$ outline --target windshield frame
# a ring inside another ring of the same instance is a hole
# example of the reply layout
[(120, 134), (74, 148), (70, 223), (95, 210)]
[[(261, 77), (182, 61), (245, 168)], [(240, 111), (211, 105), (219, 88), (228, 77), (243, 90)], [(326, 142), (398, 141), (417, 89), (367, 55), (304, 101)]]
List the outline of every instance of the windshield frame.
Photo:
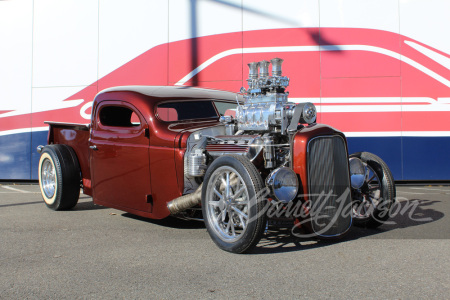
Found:
[[(154, 115), (158, 120), (158, 121), (166, 123), (179, 123), (192, 121), (211, 120), (217, 120), (222, 116), (219, 111), (216, 105), (216, 102), (221, 102), (229, 104), (235, 104), (236, 108), (237, 107), (237, 103), (233, 103), (233, 101), (226, 100), (220, 99), (189, 99), (177, 100), (173, 99), (175, 100), (170, 100), (158, 102), (154, 107)], [(210, 102), (212, 105), (215, 112), (216, 116), (207, 117), (199, 118), (192, 118), (173, 121), (169, 121), (163, 120), (159, 114), (158, 113), (158, 107), (165, 104), (176, 103), (180, 103), (183, 102)]]

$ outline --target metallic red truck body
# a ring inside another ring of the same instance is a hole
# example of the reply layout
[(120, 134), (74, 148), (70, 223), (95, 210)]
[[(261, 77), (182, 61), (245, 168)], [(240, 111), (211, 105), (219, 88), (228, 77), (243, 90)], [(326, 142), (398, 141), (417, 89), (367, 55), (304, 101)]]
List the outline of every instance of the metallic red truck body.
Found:
[[(98, 94), (94, 101), (92, 111), (92, 120), (90, 125), (47, 122), (50, 126), (48, 144), (64, 144), (73, 148), (79, 159), (84, 193), (91, 196), (96, 204), (112, 207), (145, 217), (157, 219), (166, 218), (170, 213), (166, 206), (168, 202), (182, 195), (184, 186), (183, 179), (183, 162), (187, 136), (194, 130), (219, 125), (218, 118), (173, 123), (161, 121), (156, 115), (156, 105), (165, 102), (189, 100), (213, 100), (235, 102), (236, 93), (192, 88), (160, 87), (148, 87), (149, 94), (159, 89), (157, 97), (131, 91), (106, 91)], [(139, 127), (127, 128), (103, 126), (98, 118), (98, 110), (106, 103), (133, 108), (142, 123)], [(95, 145), (97, 150), (90, 149)]]
[[(115, 208), (145, 217), (159, 219), (167, 217), (170, 213), (166, 203), (182, 195), (184, 187), (183, 179), (184, 173), (183, 159), (186, 148), (186, 141), (190, 133), (195, 130), (220, 125), (218, 118), (173, 123), (161, 121), (156, 115), (156, 105), (165, 102), (199, 99), (235, 102), (236, 93), (192, 88), (182, 89), (183, 96), (173, 96), (173, 92), (180, 89), (171, 87), (153, 87), (152, 89), (163, 89), (158, 97), (130, 91), (108, 91), (98, 94), (93, 104), (91, 125), (47, 122), (50, 126), (48, 144), (65, 144), (72, 147), (78, 156), (82, 175), (83, 190), (85, 194), (92, 196), (96, 204)], [(299, 176), (303, 194), (307, 194), (308, 190), (306, 148), (309, 140), (319, 135), (344, 135), (329, 126), (316, 124), (302, 129), (296, 134), (293, 145), (293, 169)], [(137, 114), (141, 122), (140, 127), (126, 128), (102, 126), (98, 116), (99, 109), (108, 103), (132, 108)], [(93, 150), (88, 147), (96, 146), (98, 150)], [(164, 97), (165, 92), (170, 96)]]
[[(156, 105), (165, 102), (199, 99), (235, 102), (236, 93), (192, 88), (183, 89), (180, 96), (172, 96), (173, 92), (181, 89), (170, 87), (152, 87), (151, 89), (161, 89), (160, 95), (152, 96), (131, 91), (108, 91), (98, 94), (94, 101), (92, 111), (92, 120), (90, 125), (48, 122), (50, 126), (48, 144), (64, 144), (73, 148), (79, 160), (82, 177), (83, 193), (92, 196), (96, 204), (115, 208), (145, 217), (159, 219), (167, 217), (170, 213), (166, 203), (182, 195), (184, 170), (183, 160), (186, 149), (186, 141), (190, 133), (195, 130), (220, 125), (218, 118), (173, 123), (161, 121), (156, 114)], [(323, 125), (313, 125), (301, 129), (296, 135), (294, 141), (293, 169), (299, 175), (303, 193), (308, 194), (306, 148), (309, 140), (318, 135), (343, 135), (329, 126)], [(110, 104), (132, 108), (137, 114), (141, 122), (140, 127), (126, 128), (102, 126), (97, 113), (101, 107)], [(97, 151), (89, 147), (97, 146)]]

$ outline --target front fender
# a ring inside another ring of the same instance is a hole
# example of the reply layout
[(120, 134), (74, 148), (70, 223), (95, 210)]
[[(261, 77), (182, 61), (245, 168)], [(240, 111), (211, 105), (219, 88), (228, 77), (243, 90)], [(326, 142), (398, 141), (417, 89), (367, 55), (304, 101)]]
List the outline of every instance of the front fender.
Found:
[(292, 160), (292, 168), (295, 173), (299, 175), (301, 183), (299, 193), (305, 195), (305, 200), (309, 200), (308, 199), (307, 195), (309, 191), (308, 184), (308, 164), (307, 157), (308, 145), (310, 141), (314, 138), (321, 136), (329, 136), (340, 135), (344, 140), (347, 148), (347, 142), (344, 134), (341, 132), (330, 126), (322, 124), (312, 124), (301, 129), (296, 133), (293, 139)]

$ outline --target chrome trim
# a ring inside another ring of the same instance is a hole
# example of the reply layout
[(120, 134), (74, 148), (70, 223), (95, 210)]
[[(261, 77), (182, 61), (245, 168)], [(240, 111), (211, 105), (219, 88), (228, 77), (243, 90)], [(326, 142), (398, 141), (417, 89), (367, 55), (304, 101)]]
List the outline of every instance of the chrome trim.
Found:
[(41, 175), (41, 185), (42, 189), (44, 192), (46, 197), (50, 199), (55, 195), (56, 189), (56, 172), (54, 168), (53, 163), (47, 158), (45, 158), (42, 164)]
[[(288, 203), (296, 198), (299, 188), (299, 182), (296, 174), (291, 168), (285, 167), (279, 167), (271, 172), (267, 177), (265, 181), (266, 186), (270, 189), (271, 193), (272, 197), (273, 196), (279, 201), (283, 203)], [(282, 170), (288, 170), (293, 173), (295, 179), (296, 185), (296, 192), (293, 198), (287, 201), (286, 200), (282, 200), (277, 197), (275, 193), (274, 185), (274, 181), (273, 183), (275, 176)]]
[(38, 147), (37, 145), (37, 151), (40, 155), (41, 154), (44, 148), (44, 146), (43, 145), (39, 145)]
[(207, 141), (209, 137), (213, 137), (220, 136), (225, 134), (225, 126), (222, 124), (219, 125), (202, 129), (198, 129), (191, 133), (188, 138), (186, 143), (187, 143), (186, 151), (185, 151), (183, 159), (184, 171), (184, 182), (183, 194), (189, 194), (196, 191), (199, 185), (199, 183), (195, 181), (195, 178), (187, 177), (188, 163), (188, 158), (190, 153), (197, 149), (205, 149)]
[[(352, 188), (357, 190), (361, 188), (364, 184), (367, 178), (365, 170), (365, 166), (361, 159), (360, 159), (356, 157), (351, 157), (350, 156), (349, 161), (350, 182)], [(354, 168), (358, 168), (358, 167), (363, 171), (362, 174), (357, 174), (359, 173), (354, 172)], [(352, 162), (354, 162), (358, 164), (358, 166), (353, 168), (353, 171), (352, 168)]]
[[(378, 192), (381, 194), (381, 181), (379, 177), (373, 168), (367, 164), (363, 163), (366, 170), (365, 182), (364, 183), (373, 188), (370, 183), (375, 179), (378, 183), (378, 189), (372, 190), (370, 194), (368, 193), (362, 193), (363, 198), (362, 202), (366, 202), (370, 206), (363, 215), (356, 210), (354, 205), (352, 203), (352, 217), (356, 219), (365, 219), (369, 218), (371, 213), (377, 208), (380, 203), (380, 196), (377, 200), (374, 196), (375, 193)], [(370, 171), (374, 175), (369, 178)], [(361, 204), (355, 203), (353, 203), (359, 205)], [(374, 199), (376, 202), (375, 204)]]
[(317, 111), (315, 106), (314, 104), (309, 102), (305, 102), (302, 108), (302, 112), (301, 121), (302, 119), (305, 123), (310, 124), (314, 123), (316, 120), (317, 115)]

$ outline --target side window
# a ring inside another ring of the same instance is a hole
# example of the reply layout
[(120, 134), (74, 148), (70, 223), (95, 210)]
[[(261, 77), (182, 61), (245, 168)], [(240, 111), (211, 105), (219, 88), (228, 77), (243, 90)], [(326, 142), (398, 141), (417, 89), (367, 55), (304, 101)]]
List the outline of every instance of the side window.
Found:
[(137, 115), (130, 109), (126, 107), (118, 106), (106, 106), (101, 109), (99, 115), (100, 120), (101, 124), (105, 126), (126, 127), (132, 127), (140, 125), (140, 121)]
[(137, 116), (135, 112), (132, 112), (131, 118), (131, 122), (133, 126), (138, 126), (140, 125), (140, 121), (138, 116)]

